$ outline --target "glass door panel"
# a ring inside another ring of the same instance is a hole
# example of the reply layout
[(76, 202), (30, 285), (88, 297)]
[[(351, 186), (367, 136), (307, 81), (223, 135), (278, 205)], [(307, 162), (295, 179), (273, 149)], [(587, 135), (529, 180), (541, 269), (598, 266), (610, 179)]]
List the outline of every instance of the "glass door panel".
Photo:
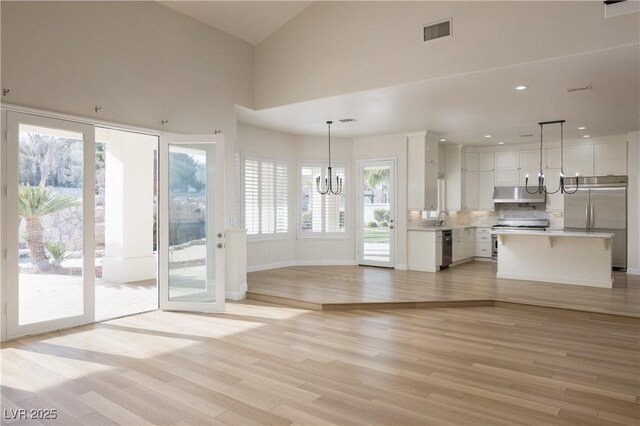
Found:
[(162, 272), (160, 285), (161, 291), (160, 307), (164, 309), (203, 311), (222, 311), (224, 307), (224, 235), (223, 227), (224, 199), (224, 158), (222, 140), (217, 136), (184, 137), (177, 141), (175, 136), (165, 138), (161, 146), (160, 192), (162, 209), (168, 213), (161, 216), (160, 255)]
[(359, 162), (359, 221), (359, 263), (365, 265), (395, 267), (394, 250), (395, 227), (394, 222), (394, 177), (395, 173), (393, 160), (385, 160), (381, 161), (365, 161)]
[(8, 225), (7, 233), (8, 287), (8, 323), (7, 334), (9, 338), (82, 324), (93, 320), (93, 257), (84, 254), (93, 252), (92, 230), (85, 232), (84, 223), (92, 223), (93, 211), (88, 207), (93, 205), (93, 127), (77, 123), (9, 112), (7, 116), (8, 123), (7, 168)]

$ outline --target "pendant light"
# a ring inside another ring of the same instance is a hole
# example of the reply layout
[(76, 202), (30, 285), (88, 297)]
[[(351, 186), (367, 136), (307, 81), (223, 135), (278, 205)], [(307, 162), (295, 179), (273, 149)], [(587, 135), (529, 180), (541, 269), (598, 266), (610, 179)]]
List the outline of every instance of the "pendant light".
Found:
[[(530, 194), (540, 193), (553, 194), (557, 193), (559, 191), (563, 194), (571, 195), (577, 192), (579, 184), (578, 173), (576, 173), (576, 188), (572, 191), (568, 191), (565, 186), (564, 166), (563, 157), (563, 126), (566, 120), (557, 120), (555, 121), (539, 122), (540, 130), (540, 167), (538, 175), (538, 186), (533, 191), (529, 191), (528, 184), (529, 177), (526, 173), (525, 180), (525, 190)], [(561, 135), (560, 140), (561, 170), (559, 180), (559, 185), (558, 189), (552, 192), (547, 190), (545, 184), (545, 178), (543, 168), (543, 126), (552, 124), (560, 124), (560, 133)]]
[(333, 121), (327, 121), (326, 123), (328, 126), (328, 165), (327, 174), (325, 180), (325, 189), (322, 191), (320, 183), (321, 179), (321, 175), (316, 177), (316, 188), (318, 193), (325, 195), (330, 193), (335, 195), (339, 195), (342, 191), (343, 187), (343, 179), (336, 175), (335, 181), (336, 183), (336, 189), (333, 188), (333, 182), (331, 162), (331, 136), (330, 127)]

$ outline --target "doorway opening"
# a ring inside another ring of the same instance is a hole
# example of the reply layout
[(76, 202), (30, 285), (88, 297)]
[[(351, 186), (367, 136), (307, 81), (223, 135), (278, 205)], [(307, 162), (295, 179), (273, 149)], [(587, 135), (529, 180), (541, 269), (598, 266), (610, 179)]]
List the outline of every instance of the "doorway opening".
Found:
[(395, 172), (395, 160), (373, 160), (371, 161), (360, 161), (358, 174), (359, 200), (358, 238), (359, 242), (358, 253), (358, 263), (362, 265), (389, 267), (395, 267), (395, 188), (394, 184)]
[(158, 305), (157, 261), (158, 167), (158, 136), (127, 131), (96, 127), (95, 192), (95, 255), (96, 267), (95, 290), (95, 320), (100, 321), (157, 309)]

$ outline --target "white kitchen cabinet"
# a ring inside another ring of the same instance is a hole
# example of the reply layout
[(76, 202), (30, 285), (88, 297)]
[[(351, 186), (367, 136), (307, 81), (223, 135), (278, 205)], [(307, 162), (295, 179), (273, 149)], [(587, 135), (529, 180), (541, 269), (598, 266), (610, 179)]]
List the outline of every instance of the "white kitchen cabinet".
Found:
[(560, 148), (545, 148), (545, 167), (552, 169), (557, 169), (561, 168), (561, 152)]
[(494, 171), (479, 171), (478, 174), (478, 210), (494, 210), (493, 194), (494, 192)]
[(439, 146), (438, 141), (433, 139), (428, 133), (427, 135), (425, 145), (425, 163), (438, 164), (439, 162)]
[(582, 144), (569, 145), (564, 147), (564, 162), (565, 176), (575, 176), (577, 172), (581, 176), (593, 176), (594, 172), (594, 144), (586, 143)]
[(464, 201), (463, 210), (477, 210), (479, 201), (478, 192), (479, 183), (478, 182), (478, 172), (468, 171), (463, 172), (464, 178)]
[(430, 272), (434, 272), (438, 271), (442, 262), (442, 231), (408, 231), (408, 248), (407, 252), (408, 256), (408, 269), (413, 270)]
[[(557, 168), (558, 169), (547, 169), (545, 172), (545, 185), (548, 191), (556, 191), (559, 187), (559, 181), (561, 169)], [(564, 195), (559, 191), (554, 194), (547, 194), (546, 210), (564, 210)]]
[(626, 142), (620, 142), (616, 143), (595, 143), (595, 175), (599, 176), (614, 175), (626, 175), (627, 171), (627, 146)]
[[(527, 150), (522, 150), (518, 151), (519, 157), (519, 163), (518, 167), (522, 170), (523, 169), (533, 170), (531, 169), (540, 170), (540, 150), (536, 149), (529, 149)], [(544, 160), (542, 164), (544, 167)]]
[(438, 173), (440, 173), (445, 174), (446, 170), (446, 150), (444, 145), (440, 144), (438, 146)]
[(518, 151), (499, 151), (495, 153), (495, 170), (516, 170), (518, 167)]
[(475, 257), (488, 258), (492, 258), (491, 235), (491, 228), (476, 228), (475, 237)]
[(475, 257), (475, 252), (476, 234), (474, 228), (465, 228), (463, 233), (464, 247), (463, 254), (464, 252), (464, 259), (469, 259)]
[(478, 170), (478, 165), (479, 157), (477, 152), (465, 152), (464, 155), (464, 162), (463, 169), (464, 171), (477, 172)]
[(475, 233), (474, 228), (457, 228), (452, 231), (453, 242), (452, 261), (455, 262), (466, 260), (475, 256)]
[(407, 140), (407, 171), (408, 175), (407, 186), (407, 206), (409, 210), (437, 210), (437, 205), (438, 145), (437, 140), (430, 138), (425, 133), (409, 134)]
[(423, 210), (432, 211), (437, 210), (438, 206), (438, 164), (426, 163), (425, 166), (425, 184)]
[(495, 157), (494, 152), (481, 152), (478, 156), (478, 171), (482, 172), (485, 171), (493, 171), (495, 167)]
[(461, 229), (453, 229), (452, 232), (452, 262), (458, 262), (464, 258), (465, 250), (464, 244), (463, 233), (464, 229), (460, 228)]
[(515, 186), (518, 184), (519, 176), (518, 170), (495, 170), (494, 177), (494, 182), (496, 187), (501, 186)]

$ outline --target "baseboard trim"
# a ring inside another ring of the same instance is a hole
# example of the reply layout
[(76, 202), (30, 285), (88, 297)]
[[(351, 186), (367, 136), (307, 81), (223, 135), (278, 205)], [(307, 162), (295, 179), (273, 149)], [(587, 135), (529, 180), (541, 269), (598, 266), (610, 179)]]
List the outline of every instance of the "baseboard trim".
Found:
[(408, 270), (408, 265), (406, 264), (397, 264), (395, 267), (395, 269), (400, 270), (404, 270), (402, 271)]
[(627, 270), (627, 274), (634, 275), (640, 275), (640, 270), (638, 269), (632, 268), (628, 268)]

